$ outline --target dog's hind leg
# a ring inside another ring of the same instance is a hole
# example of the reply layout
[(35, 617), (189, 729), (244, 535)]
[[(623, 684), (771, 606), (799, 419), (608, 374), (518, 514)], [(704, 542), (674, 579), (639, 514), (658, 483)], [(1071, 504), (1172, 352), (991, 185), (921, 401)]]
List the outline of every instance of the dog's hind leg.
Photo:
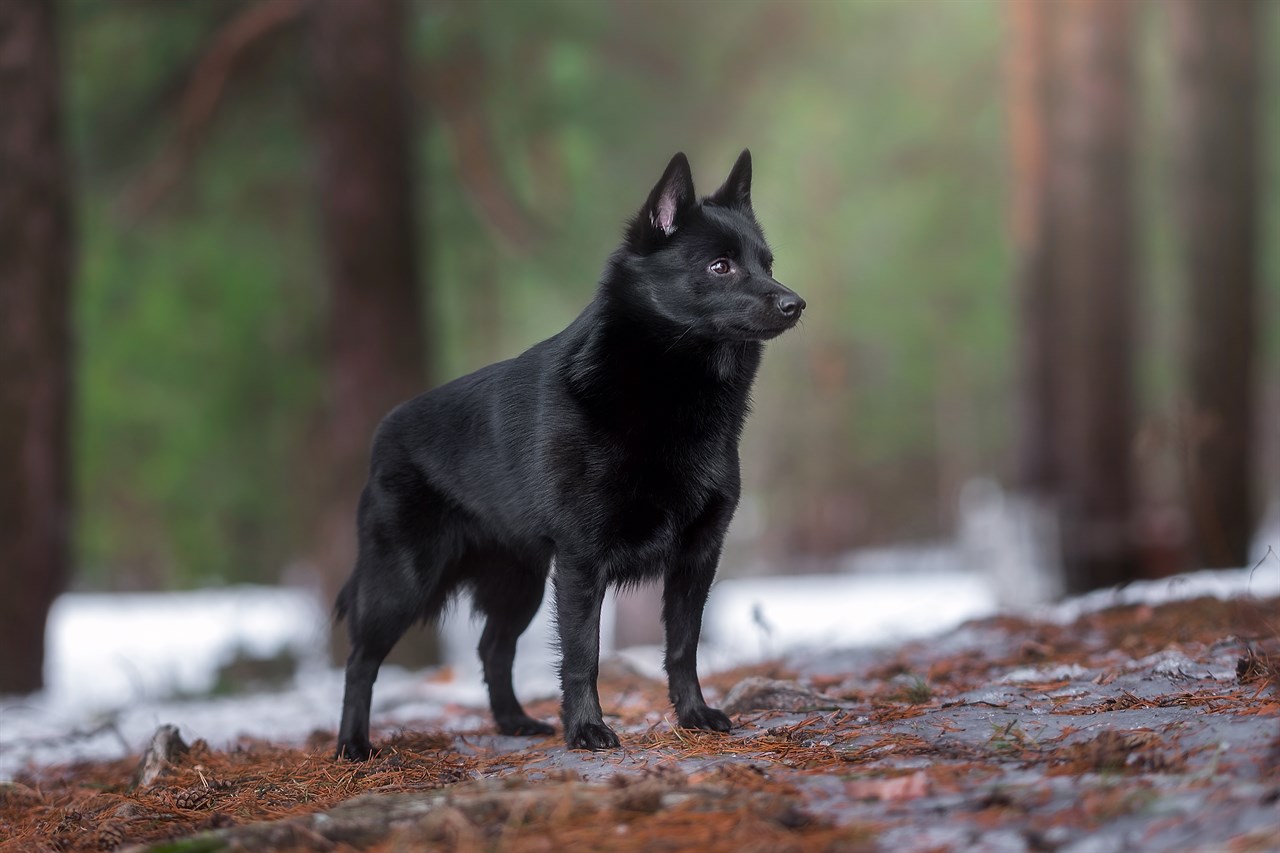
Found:
[(373, 748), (369, 739), (370, 713), (373, 685), (383, 660), (413, 621), (416, 614), (412, 610), (401, 608), (376, 612), (358, 612), (361, 605), (357, 599), (353, 613), (349, 615), (349, 630), (351, 649), (346, 665), (343, 707), (336, 752), (337, 757), (364, 761), (372, 755)]
[(372, 689), (382, 662), (413, 622), (437, 615), (427, 610), (441, 584), (442, 560), (437, 547), (422, 538), (421, 525), (411, 528), (395, 523), (395, 516), (366, 491), (360, 503), (360, 551), (355, 572), (339, 596), (338, 614), (347, 618), (351, 649), (346, 665), (343, 708), (336, 752), (336, 756), (365, 761), (373, 752), (369, 734)]
[(517, 699), (513, 688), (512, 673), (517, 640), (529, 625), (540, 605), (546, 584), (546, 569), (533, 565), (506, 564), (499, 567), (494, 565), (478, 577), (474, 595), (476, 608), (487, 616), (478, 651), (482, 662), (493, 714), (500, 732), (506, 735), (545, 735), (554, 733), (553, 727), (529, 716)]
[[(340, 607), (346, 610), (351, 649), (346, 664), (343, 707), (336, 755), (354, 760), (366, 760), (374, 753), (369, 737), (372, 689), (382, 662), (413, 622), (422, 616), (420, 603), (423, 599), (421, 587), (411, 582), (407, 569), (402, 564), (407, 558), (395, 559), (383, 554), (362, 553), (357, 570), (343, 591)], [(390, 579), (402, 579), (395, 587), (389, 586)]]

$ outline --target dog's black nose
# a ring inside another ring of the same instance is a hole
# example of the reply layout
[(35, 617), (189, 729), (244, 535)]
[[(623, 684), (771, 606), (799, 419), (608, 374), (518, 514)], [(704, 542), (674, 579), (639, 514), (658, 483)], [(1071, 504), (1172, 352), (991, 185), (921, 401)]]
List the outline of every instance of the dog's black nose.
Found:
[(777, 304), (779, 310), (785, 317), (792, 317), (796, 315), (806, 307), (806, 303), (799, 295), (792, 293), (780, 297)]

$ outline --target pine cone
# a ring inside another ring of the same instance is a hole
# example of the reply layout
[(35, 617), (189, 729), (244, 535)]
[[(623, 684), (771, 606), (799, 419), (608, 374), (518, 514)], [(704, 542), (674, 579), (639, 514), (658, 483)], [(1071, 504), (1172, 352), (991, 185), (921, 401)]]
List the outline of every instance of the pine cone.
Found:
[(219, 778), (210, 771), (203, 764), (197, 764), (192, 768), (198, 774), (202, 784), (209, 792), (225, 791), (234, 787), (233, 783)]
[(210, 796), (206, 788), (197, 786), (181, 790), (173, 797), (173, 803), (177, 808), (192, 810), (199, 809), (208, 804)]

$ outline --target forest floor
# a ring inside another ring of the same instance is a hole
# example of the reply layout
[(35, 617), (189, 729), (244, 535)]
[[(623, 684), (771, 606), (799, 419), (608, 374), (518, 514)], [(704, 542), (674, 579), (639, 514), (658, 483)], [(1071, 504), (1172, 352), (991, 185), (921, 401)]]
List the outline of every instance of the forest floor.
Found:
[[(1280, 598), (1244, 597), (1116, 606), (1084, 614), (1066, 624), (1005, 616), (971, 622), (944, 636), (880, 650), (824, 651), (705, 677), (708, 695), (735, 715), (730, 735), (672, 729), (663, 684), (615, 661), (603, 668), (600, 695), (624, 746), (617, 752), (567, 751), (559, 740), (500, 737), (491, 728), (381, 732), (379, 755), (364, 765), (332, 760), (333, 731), (318, 732), (301, 748), (245, 740), (224, 751), (195, 740), (150, 786), (131, 786), (139, 758), (26, 770), (0, 791), (0, 853), (121, 849), (185, 852), (226, 850), (513, 850), (728, 850), (1260, 851), (1280, 849)], [(556, 703), (549, 699), (528, 707), (534, 716), (554, 718)], [(458, 708), (458, 721), (475, 721), (476, 708)]]

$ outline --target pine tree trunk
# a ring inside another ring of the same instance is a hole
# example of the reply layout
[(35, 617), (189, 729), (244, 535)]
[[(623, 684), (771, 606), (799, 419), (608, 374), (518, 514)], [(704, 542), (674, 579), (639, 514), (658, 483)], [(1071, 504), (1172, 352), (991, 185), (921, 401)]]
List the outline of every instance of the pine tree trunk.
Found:
[(1132, 504), (1131, 446), (1134, 432), (1133, 357), (1136, 225), (1131, 178), (1133, 173), (1132, 142), (1135, 119), (1133, 42), (1136, 3), (1126, 0), (1064, 0), (1056, 4), (1053, 108), (1050, 175), (1056, 332), (1057, 471), (1060, 478), (1059, 520), (1067, 591), (1078, 592), (1127, 581), (1136, 576), (1136, 556), (1131, 526)]
[(1007, 0), (1009, 36), (1008, 73), (1009, 130), (1012, 189), (1010, 226), (1015, 253), (1014, 295), (1019, 326), (1018, 443), (1015, 461), (1015, 480), (1020, 490), (1042, 498), (1052, 494), (1058, 483), (1055, 451), (1059, 414), (1055, 410), (1057, 381), (1055, 351), (1057, 331), (1053, 274), (1048, 178), (1049, 172), (1049, 121), (1052, 102), (1051, 54), (1054, 5), (1037, 0)]
[(62, 139), (59, 53), (52, 0), (0, 0), (0, 183), (0, 591), (0, 694), (32, 692), (42, 686), (46, 618), (53, 600), (64, 589), (69, 573), (69, 417), (71, 382), (70, 288), (73, 271), (73, 239), (68, 167)]
[(355, 508), (368, 468), (369, 443), (378, 422), (392, 407), (425, 389), (424, 311), (419, 287), (418, 240), (410, 107), (406, 83), (404, 7), (399, 1), (313, 0), (308, 11), (314, 81), (314, 132), (318, 147), (318, 179), (331, 304), (331, 394), (327, 458), (316, 461), (333, 472), (316, 542), (325, 550), (318, 558), (331, 594), (350, 572), (355, 554)]
[(1256, 515), (1251, 495), (1255, 372), (1256, 313), (1258, 297), (1259, 66), (1262, 14), (1256, 0), (1175, 0), (1167, 6), (1174, 62), (1174, 130), (1177, 242), (1182, 250), (1188, 285), (1187, 383), (1194, 429), (1189, 431), (1187, 453), (1188, 501), (1196, 558), (1205, 567), (1232, 567), (1246, 564)]

